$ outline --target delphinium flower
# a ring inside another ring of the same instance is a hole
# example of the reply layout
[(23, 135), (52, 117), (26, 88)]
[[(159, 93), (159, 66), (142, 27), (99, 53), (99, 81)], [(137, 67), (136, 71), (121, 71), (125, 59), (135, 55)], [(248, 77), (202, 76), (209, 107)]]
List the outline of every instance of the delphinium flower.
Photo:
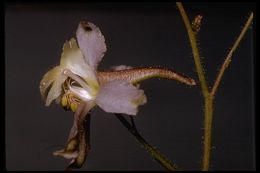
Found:
[(105, 71), (98, 71), (97, 68), (106, 51), (105, 39), (99, 28), (92, 23), (83, 21), (79, 23), (76, 34), (77, 40), (72, 38), (63, 45), (63, 50), (60, 61), (60, 65), (53, 68), (44, 75), (40, 83), (40, 92), (46, 106), (49, 106), (54, 100), (67, 110), (74, 112), (74, 122), (69, 135), (65, 148), (61, 150), (54, 152), (54, 154), (71, 160), (69, 168), (80, 168), (83, 164), (90, 148), (89, 139), (89, 133), (86, 129), (86, 122), (89, 112), (93, 107), (98, 106), (106, 112), (111, 113), (120, 113), (134, 116), (137, 114), (139, 106), (148, 102), (143, 90), (139, 88), (138, 84), (142, 81), (150, 78), (157, 77), (175, 80), (188, 85), (195, 85), (195, 81), (188, 77), (186, 77), (168, 69), (157, 67), (143, 67), (135, 68), (123, 65), (115, 67), (111, 70)]

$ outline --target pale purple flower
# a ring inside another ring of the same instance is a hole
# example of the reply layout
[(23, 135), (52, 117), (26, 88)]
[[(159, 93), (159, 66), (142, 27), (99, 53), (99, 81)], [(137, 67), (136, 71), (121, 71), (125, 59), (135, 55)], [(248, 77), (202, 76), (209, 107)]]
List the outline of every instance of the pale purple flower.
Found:
[(138, 111), (138, 106), (145, 104), (147, 101), (144, 91), (138, 88), (137, 84), (143, 80), (153, 77), (158, 77), (177, 80), (188, 85), (195, 85), (195, 81), (191, 78), (185, 77), (174, 72), (163, 68), (134, 68), (122, 65), (113, 68), (113, 70), (104, 72), (98, 72), (97, 68), (106, 51), (106, 46), (104, 37), (98, 27), (89, 22), (80, 22), (77, 29), (76, 35), (77, 41), (73, 38), (65, 42), (61, 56), (60, 65), (53, 68), (44, 75), (40, 83), (40, 91), (46, 105), (49, 106), (54, 99), (65, 108), (74, 111), (74, 123), (69, 136), (65, 149), (56, 152), (53, 154), (62, 156), (68, 159), (72, 159), (71, 164), (75, 167), (79, 167), (85, 162), (86, 154), (90, 147), (88, 141), (90, 140), (85, 137), (84, 124), (86, 116), (91, 109), (97, 105), (106, 112), (113, 113), (119, 113), (131, 115), (136, 115)]

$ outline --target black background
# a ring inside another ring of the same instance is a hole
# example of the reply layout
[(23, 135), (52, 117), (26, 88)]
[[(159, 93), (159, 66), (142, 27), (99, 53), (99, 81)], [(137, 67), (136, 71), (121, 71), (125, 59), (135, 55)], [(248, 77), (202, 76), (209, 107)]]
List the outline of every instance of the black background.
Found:
[[(141, 66), (161, 66), (173, 69), (198, 80), (186, 31), (181, 17), (174, 3), (121, 4), (113, 3), (71, 4), (30, 4), (26, 3), (20, 4), (15, 3), (5, 5), (5, 45), (6, 113), (5, 118), (6, 170), (62, 170), (68, 165), (68, 160), (58, 157), (52, 156), (52, 152), (61, 148), (65, 143), (73, 121), (72, 113), (64, 111), (59, 105), (53, 104), (49, 107), (45, 107), (39, 92), (39, 83), (43, 75), (51, 68), (59, 63), (62, 47), (64, 42), (74, 36), (79, 20), (86, 20), (94, 23), (100, 28), (105, 37), (108, 50), (103, 60), (99, 66), (100, 70), (123, 64), (136, 67)], [(254, 31), (251, 27), (235, 53), (230, 66), (226, 72), (216, 97), (214, 109), (213, 149), (211, 166), (212, 170), (255, 170), (254, 83)], [(201, 161), (203, 125), (203, 99), (198, 86), (191, 87), (172, 81), (152, 79), (142, 83), (141, 88), (145, 90), (149, 102), (145, 105), (140, 107), (139, 112), (135, 119), (138, 128), (143, 136), (153, 145), (174, 162), (185, 170), (199, 170)], [(92, 148), (85, 165), (80, 170), (164, 170), (161, 166), (151, 158), (114, 116), (97, 108), (92, 111), (91, 128), (91, 144)], [(200, 49), (208, 83), (211, 87), (220, 66), (250, 13), (255, 10), (256, 3), (183, 3), (190, 19), (201, 13), (203, 17), (203, 23), (199, 36)]]

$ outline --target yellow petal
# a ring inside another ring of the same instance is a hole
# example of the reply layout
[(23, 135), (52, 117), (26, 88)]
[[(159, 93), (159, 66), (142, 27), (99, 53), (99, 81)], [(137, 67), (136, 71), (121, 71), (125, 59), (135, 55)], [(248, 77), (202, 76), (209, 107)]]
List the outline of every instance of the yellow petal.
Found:
[(62, 68), (59, 66), (57, 66), (55, 67), (50, 70), (45, 74), (40, 82), (40, 91), (41, 95), (44, 100), (45, 101), (48, 94), (50, 88), (54, 81), (60, 76), (62, 72)]
[(46, 106), (49, 106), (53, 100), (57, 98), (61, 95), (62, 89), (62, 85), (65, 81), (67, 78), (67, 76), (60, 74), (62, 75), (59, 75), (55, 81), (54, 81), (52, 86), (47, 96), (46, 101)]
[(73, 38), (69, 40), (71, 41), (67, 41), (64, 43), (63, 50), (63, 54), (62, 52), (60, 63), (61, 67), (66, 68), (70, 70), (75, 74), (79, 76), (85, 80), (86, 82), (91, 81), (97, 83), (97, 81), (95, 73), (92, 69), (86, 62), (81, 51), (78, 46), (76, 40)]

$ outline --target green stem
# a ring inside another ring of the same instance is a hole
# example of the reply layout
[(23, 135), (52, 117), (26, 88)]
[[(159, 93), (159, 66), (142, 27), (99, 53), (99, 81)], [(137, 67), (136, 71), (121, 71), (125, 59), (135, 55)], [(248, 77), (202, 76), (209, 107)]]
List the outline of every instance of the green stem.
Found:
[(185, 26), (187, 30), (190, 42), (192, 49), (194, 60), (201, 87), (201, 90), (204, 97), (204, 106), (205, 110), (204, 115), (204, 137), (203, 146), (204, 144), (203, 151), (202, 166), (202, 170), (206, 171), (209, 170), (210, 163), (211, 147), (212, 129), (213, 109), (213, 98), (209, 92), (205, 77), (204, 70), (201, 63), (200, 58), (199, 52), (196, 39), (195, 34), (192, 29), (190, 22), (186, 13), (182, 5), (182, 3), (178, 2), (177, 1), (177, 6), (183, 19)]
[(210, 94), (207, 99), (204, 100), (205, 104), (204, 121), (204, 137), (203, 146), (204, 144), (203, 151), (202, 170), (204, 171), (208, 171), (210, 166), (210, 158), (211, 154), (212, 132), (213, 112), (213, 98)]
[(218, 74), (212, 89), (210, 92), (206, 82), (203, 68), (201, 64), (198, 48), (196, 39), (195, 34), (192, 29), (190, 22), (184, 9), (181, 2), (176, 2), (177, 6), (183, 19), (185, 26), (187, 30), (192, 50), (195, 63), (196, 69), (199, 79), (201, 85), (201, 89), (204, 97), (204, 105), (205, 109), (204, 116), (204, 139), (203, 143), (204, 147), (203, 147), (202, 170), (204, 171), (208, 171), (210, 167), (210, 162), (212, 137), (212, 133), (213, 111), (213, 104), (215, 95), (226, 68), (229, 66), (233, 53), (236, 49), (237, 48), (253, 20), (253, 14), (252, 12), (250, 16), (240, 34), (238, 38), (235, 42), (232, 48), (229, 52)]
[(147, 142), (139, 133), (134, 126), (133, 126), (120, 114), (115, 114), (115, 115), (120, 121), (128, 130), (135, 138), (146, 150), (157, 162), (167, 170), (170, 171), (175, 171), (178, 169), (177, 165), (174, 164), (156, 149)]
[(182, 3), (178, 2), (176, 3), (184, 22), (185, 26), (187, 30), (191, 46), (193, 55), (196, 68), (196, 69), (200, 83), (202, 91), (204, 98), (206, 98), (209, 92), (208, 89), (207, 83), (205, 77), (204, 72), (201, 61), (198, 48), (195, 34), (192, 29), (190, 22), (186, 13), (182, 5)]

